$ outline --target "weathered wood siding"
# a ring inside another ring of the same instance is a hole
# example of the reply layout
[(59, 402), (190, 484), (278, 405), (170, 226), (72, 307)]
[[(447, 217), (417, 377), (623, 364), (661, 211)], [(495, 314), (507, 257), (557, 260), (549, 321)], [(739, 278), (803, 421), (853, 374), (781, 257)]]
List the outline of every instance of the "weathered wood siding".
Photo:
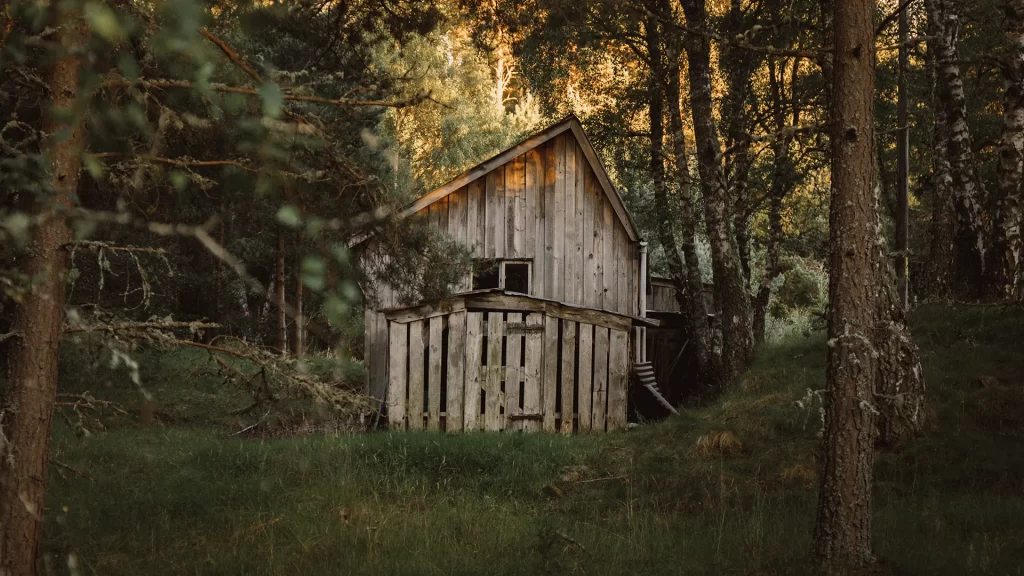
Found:
[[(474, 258), (524, 259), (532, 262), (532, 295), (634, 316), (638, 316), (639, 262), (638, 243), (633, 241), (600, 184), (589, 161), (572, 131), (567, 131), (497, 167), (413, 215), (470, 247)], [(366, 307), (365, 362), (371, 395), (383, 399), (387, 386), (389, 336), (386, 319), (378, 310), (399, 306), (394, 290), (384, 282), (372, 282), (363, 289), (375, 295), (376, 306)], [(472, 282), (469, 270), (455, 292), (470, 291)]]
[[(636, 316), (639, 312), (637, 294), (639, 267), (637, 244), (630, 239), (572, 133), (567, 132), (512, 160), (413, 215), (436, 226), (473, 249), (473, 256), (479, 258), (524, 259), (533, 261), (532, 294), (571, 304), (602, 309)], [(461, 290), (470, 289), (471, 276), (467, 273)]]
[(392, 320), (387, 323), (390, 343), (387, 401), (390, 429), (422, 429), (438, 431), (545, 431), (566, 433), (589, 433), (622, 429), (626, 426), (628, 371), (628, 331), (540, 313), (513, 311), (465, 310), (407, 321)]

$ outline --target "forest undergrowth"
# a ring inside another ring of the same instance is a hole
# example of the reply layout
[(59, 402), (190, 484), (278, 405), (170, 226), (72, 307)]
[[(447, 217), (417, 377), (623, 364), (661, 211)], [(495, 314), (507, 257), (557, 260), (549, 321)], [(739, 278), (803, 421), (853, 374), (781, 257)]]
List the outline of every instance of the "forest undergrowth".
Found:
[[(422, 433), (316, 434), (272, 438), (231, 435), (239, 421), (222, 415), (251, 401), (243, 394), (227, 395), (214, 378), (188, 377), (194, 356), (153, 355), (142, 377), (157, 404), (155, 426), (141, 427), (127, 416), (111, 419), (107, 428), (76, 436), (66, 420), (55, 428), (45, 522), (45, 560), (53, 573), (112, 574), (805, 574), (816, 505), (816, 461), (826, 345), (823, 333), (795, 334), (762, 350), (751, 370), (720, 400), (666, 421), (622, 433), (581, 437), (510, 434), (443, 435)], [(1024, 556), (1024, 355), (1024, 311), (1019, 307), (979, 307), (926, 304), (912, 315), (912, 330), (921, 350), (928, 386), (928, 426), (923, 437), (897, 451), (880, 454), (876, 463), (874, 534), (880, 574), (1019, 574)], [(124, 402), (138, 390), (109, 380), (85, 382), (87, 370), (66, 369), (85, 359), (66, 354), (63, 389)]]

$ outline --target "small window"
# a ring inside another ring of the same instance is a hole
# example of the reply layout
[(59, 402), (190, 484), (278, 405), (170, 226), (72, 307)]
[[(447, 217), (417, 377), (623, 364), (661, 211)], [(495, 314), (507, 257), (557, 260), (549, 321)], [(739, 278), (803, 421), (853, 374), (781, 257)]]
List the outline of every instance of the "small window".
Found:
[(472, 290), (478, 290), (499, 288), (507, 291), (525, 294), (529, 294), (532, 281), (531, 274), (531, 262), (519, 260), (477, 259), (473, 263)]
[(500, 288), (500, 269), (498, 260), (488, 259), (490, 260), (474, 260), (473, 266), (472, 290)]
[(504, 262), (504, 290), (525, 294), (530, 294), (530, 264), (527, 262)]

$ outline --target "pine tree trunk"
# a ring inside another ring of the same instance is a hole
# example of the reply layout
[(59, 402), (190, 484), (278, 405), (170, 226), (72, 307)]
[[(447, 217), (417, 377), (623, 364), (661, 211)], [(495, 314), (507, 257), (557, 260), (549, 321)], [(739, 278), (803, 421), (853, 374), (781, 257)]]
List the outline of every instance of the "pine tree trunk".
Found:
[(840, 569), (867, 564), (873, 560), (871, 491), (875, 432), (873, 391), (877, 364), (872, 338), (877, 310), (877, 246), (879, 242), (875, 196), (872, 188), (874, 97), (874, 0), (836, 0), (832, 132), (832, 190), (830, 214), (830, 291), (828, 332), (826, 417), (823, 444), (823, 462), (814, 540), (814, 556), (824, 565)]
[(998, 196), (993, 224), (992, 241), (986, 266), (988, 273), (987, 287), (990, 297), (1005, 298), (1013, 294), (1021, 247), (1021, 178), (1024, 171), (1024, 0), (1009, 0), (1004, 7), (1007, 45), (1010, 49), (1008, 57), (1003, 66), (1005, 88), (1003, 98), (1003, 126), (999, 152), (998, 179)]
[[(933, 135), (932, 174), (930, 180), (932, 195), (932, 218), (930, 230), (929, 258), (926, 266), (927, 288), (928, 296), (946, 298), (951, 294), (954, 259), (953, 250), (954, 223), (952, 197), (952, 180), (948, 156), (948, 125), (947, 116), (938, 96), (938, 70), (933, 42), (926, 55), (931, 69), (933, 85), (932, 108), (934, 115)], [(937, 37), (939, 32), (932, 5), (937, 0), (925, 0), (926, 11), (929, 17), (928, 24), (928, 33), (930, 37)]]
[(685, 268), (686, 302), (683, 308), (688, 335), (696, 359), (698, 376), (705, 387), (717, 388), (723, 381), (720, 362), (712, 350), (710, 329), (708, 323), (708, 314), (704, 299), (704, 286), (700, 270), (696, 247), (697, 218), (688, 163), (681, 105), (680, 68), (680, 52), (673, 38), (669, 37), (666, 50), (667, 62), (666, 98), (669, 106), (669, 121), (674, 160), (674, 174), (679, 197), (681, 248)]
[(966, 99), (960, 72), (958, 48), (959, 22), (955, 0), (930, 0), (928, 18), (935, 31), (934, 51), (935, 51), (939, 105), (943, 109), (948, 130), (947, 149), (956, 219), (955, 224), (955, 257), (956, 290), (966, 296), (979, 297), (983, 292), (985, 253), (986, 240), (981, 202), (983, 195), (976, 172), (967, 117)]
[[(59, 347), (63, 329), (66, 281), (69, 264), (66, 246), (73, 239), (65, 217), (78, 187), (82, 151), (85, 139), (84, 116), (79, 114), (71, 126), (54, 117), (45, 119), (43, 129), (49, 135), (64, 134), (50, 142), (48, 152), (54, 196), (44, 209), (47, 217), (35, 231), (32, 243), (24, 262), (24, 272), (40, 281), (16, 308), (14, 329), (18, 336), (10, 343), (8, 396), (2, 423), (7, 444), (0, 447), (0, 573), (20, 576), (34, 574), (47, 479), (52, 416), (57, 390)], [(71, 109), (77, 100), (81, 67), (80, 52), (88, 41), (88, 28), (78, 14), (63, 14), (57, 44), (64, 47), (64, 52), (55, 63), (49, 78), (52, 100), (44, 109)]]
[(279, 229), (277, 235), (277, 246), (274, 300), (274, 305), (276, 313), (276, 347), (282, 353), (286, 353), (288, 349), (287, 338), (286, 290), (285, 263), (285, 248), (284, 231)]
[[(749, 297), (743, 277), (736, 239), (731, 227), (730, 203), (722, 161), (713, 108), (710, 68), (710, 50), (708, 37), (702, 34), (686, 34), (690, 85), (690, 98), (697, 149), (698, 166), (704, 198), (705, 218), (711, 250), (716, 306), (721, 315), (723, 381), (727, 381), (738, 375), (747, 365), (751, 358), (753, 339), (751, 330)], [(705, 30), (707, 23), (705, 0), (681, 0), (689, 28), (699, 31)]]

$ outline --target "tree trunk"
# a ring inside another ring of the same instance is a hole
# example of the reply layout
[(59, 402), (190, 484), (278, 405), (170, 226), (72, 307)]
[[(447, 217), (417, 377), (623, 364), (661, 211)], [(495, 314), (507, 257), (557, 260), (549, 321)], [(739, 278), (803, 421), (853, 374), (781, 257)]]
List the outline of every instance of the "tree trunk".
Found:
[[(948, 156), (948, 124), (947, 115), (938, 98), (938, 65), (935, 54), (937, 51), (934, 40), (926, 54), (931, 69), (933, 85), (932, 108), (934, 115), (932, 169), (931, 181), (932, 195), (932, 218), (930, 230), (929, 258), (926, 266), (927, 292), (929, 296), (943, 298), (949, 296), (951, 291), (954, 261), (953, 250), (954, 223), (952, 197), (952, 180)], [(936, 0), (926, 0), (925, 5), (928, 16), (928, 37), (937, 37), (939, 28), (935, 18), (932, 5)]]
[[(51, 172), (52, 204), (44, 204), (46, 220), (35, 230), (32, 244), (24, 261), (24, 271), (39, 282), (17, 307), (14, 329), (18, 336), (11, 342), (7, 406), (3, 416), (3, 434), (9, 444), (0, 445), (0, 573), (15, 575), (34, 574), (47, 481), (52, 414), (56, 397), (59, 347), (63, 329), (66, 281), (69, 263), (65, 248), (72, 238), (66, 219), (78, 186), (82, 152), (85, 140), (84, 115), (78, 114), (71, 126), (54, 117), (47, 117), (42, 130), (49, 135), (63, 134), (50, 142), (48, 152)], [(52, 100), (44, 109), (72, 110), (77, 100), (82, 63), (79, 59), (88, 39), (88, 28), (77, 13), (61, 14), (63, 25), (56, 28), (60, 37), (56, 43), (65, 49), (52, 68), (49, 84)]]
[(277, 234), (277, 246), (274, 303), (276, 314), (276, 347), (282, 354), (287, 352), (287, 323), (285, 287), (286, 282), (285, 273), (285, 246), (284, 231), (279, 228)]
[[(723, 167), (713, 108), (710, 68), (710, 49), (708, 37), (702, 34), (686, 34), (690, 85), (690, 98), (697, 149), (698, 166), (704, 198), (705, 218), (711, 250), (716, 306), (721, 315), (723, 382), (736, 376), (746, 367), (751, 357), (753, 341), (751, 329), (749, 296), (743, 278), (735, 235), (731, 228), (730, 202)], [(708, 27), (705, 0), (681, 0), (689, 28), (702, 32)]]
[(1017, 268), (1019, 264), (1021, 244), (1021, 179), (1024, 168), (1024, 0), (1009, 0), (1004, 7), (1007, 45), (1010, 49), (1008, 58), (1003, 67), (1005, 87), (1003, 99), (1003, 126), (999, 154), (998, 177), (998, 196), (993, 224), (992, 240), (987, 265), (988, 276), (987, 285), (990, 297), (1005, 298), (1013, 294)]
[(900, 45), (898, 51), (897, 96), (897, 152), (896, 221), (895, 265), (897, 297), (903, 309), (907, 309), (909, 305), (908, 250), (909, 218), (909, 166), (910, 130), (908, 122), (908, 103), (909, 99), (907, 81), (908, 56), (909, 48), (907, 44), (909, 30), (908, 7), (903, 6), (898, 17), (898, 36)]
[(985, 234), (981, 201), (983, 195), (975, 167), (967, 116), (966, 100), (960, 72), (958, 48), (959, 21), (954, 0), (930, 0), (929, 23), (934, 25), (935, 35), (934, 47), (936, 63), (939, 104), (945, 114), (948, 131), (948, 156), (955, 212), (955, 253), (956, 291), (968, 296), (977, 297), (982, 296), (985, 258)]
[(874, 14), (874, 0), (835, 0), (834, 96), (832, 119), (832, 187), (830, 217), (830, 289), (828, 331), (826, 417), (823, 444), (823, 462), (814, 540), (814, 557), (824, 565), (840, 569), (867, 564), (873, 560), (871, 491), (875, 432), (873, 391), (877, 364), (872, 338), (877, 310), (877, 246), (880, 242), (873, 186)]
[[(748, 228), (751, 210), (749, 194), (749, 179), (751, 163), (751, 148), (748, 133), (748, 117), (746, 105), (750, 90), (750, 80), (756, 60), (752, 51), (724, 44), (720, 68), (726, 70), (726, 93), (722, 113), (725, 130), (727, 149), (732, 152), (725, 157), (725, 171), (730, 197), (734, 204), (732, 221), (744, 283), (749, 290), (750, 280), (750, 236)], [(730, 8), (725, 24), (727, 37), (734, 38), (744, 36), (751, 30), (745, 19), (740, 0), (730, 0)]]
[(680, 71), (680, 51), (673, 37), (669, 37), (666, 48), (667, 64), (666, 96), (669, 107), (669, 120), (674, 160), (674, 174), (679, 197), (681, 248), (685, 270), (685, 283), (686, 303), (683, 309), (688, 336), (696, 359), (698, 377), (705, 387), (718, 388), (722, 383), (720, 359), (716, 358), (712, 348), (708, 317), (704, 299), (704, 288), (695, 244), (697, 221), (688, 162), (681, 104)]
[[(764, 271), (753, 306), (753, 332), (756, 344), (761, 344), (765, 341), (766, 319), (771, 292), (771, 286), (780, 273), (779, 260), (780, 245), (782, 237), (782, 211), (783, 201), (792, 182), (793, 168), (789, 153), (792, 136), (788, 134), (779, 138), (772, 146), (773, 156), (773, 167), (769, 195), (768, 234), (766, 245)], [(775, 129), (781, 132), (786, 124), (785, 102), (782, 87), (784, 73), (776, 75), (776, 68), (774, 60), (768, 60), (770, 95), (772, 102)], [(793, 126), (799, 125), (799, 108), (793, 98)], [(794, 63), (794, 81), (797, 76), (799, 61)]]
[[(301, 267), (301, 259), (297, 259), (296, 273), (295, 316), (294, 352), (296, 356), (302, 357), (305, 352), (305, 327), (303, 307), (304, 299), (304, 285)], [(296, 233), (296, 247), (298, 248), (300, 243), (301, 237), (300, 233)], [(301, 252), (297, 249), (297, 255)]]

